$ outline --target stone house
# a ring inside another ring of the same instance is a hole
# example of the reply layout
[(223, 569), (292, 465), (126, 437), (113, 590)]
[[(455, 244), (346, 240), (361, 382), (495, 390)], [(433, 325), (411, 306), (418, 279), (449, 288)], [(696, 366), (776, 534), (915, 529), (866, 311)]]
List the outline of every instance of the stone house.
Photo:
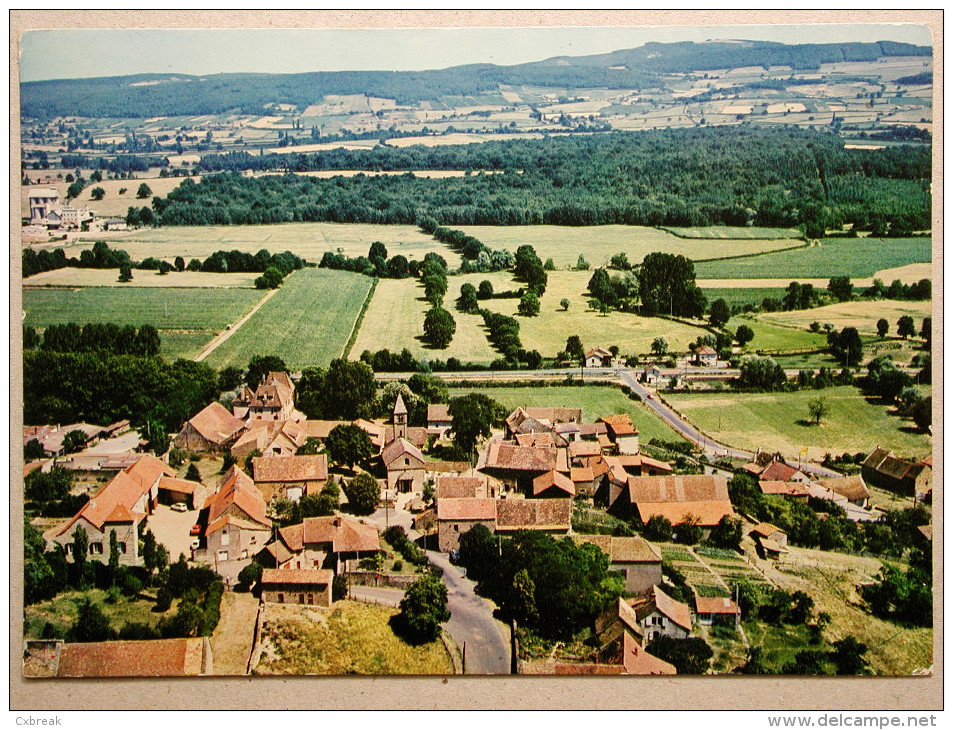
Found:
[(251, 478), (234, 465), (225, 475), (217, 492), (208, 498), (199, 516), (199, 524), (203, 526), (200, 547), (193, 551), (193, 559), (219, 564), (226, 561), (245, 560), (255, 555), (267, 542), (271, 534), (272, 522), (266, 515), (265, 501)]
[(336, 516), (307, 518), (301, 523), (279, 528), (276, 535), (255, 557), (256, 561), (265, 567), (283, 570), (314, 569), (328, 569), (339, 575), (348, 571), (348, 562), (373, 555), (381, 550), (379, 535), (377, 529), (348, 517)]
[(695, 610), (699, 624), (709, 626), (722, 621), (733, 623), (736, 629), (740, 624), (741, 620), (741, 612), (739, 607), (732, 599), (723, 597), (707, 597), (695, 595)]
[(406, 439), (400, 437), (387, 444), (381, 452), (381, 462), (386, 474), (387, 489), (396, 491), (400, 493), (421, 493), (426, 479), (425, 459), (419, 449)]
[(458, 549), (460, 536), (467, 533), (474, 525), (482, 524), (492, 532), (496, 526), (496, 500), (488, 498), (470, 497), (472, 498), (437, 498), (436, 509), (438, 533), (438, 547), (441, 552), (447, 552)]
[(264, 569), (260, 582), (261, 590), (261, 600), (267, 603), (294, 604), (312, 606), (330, 607), (332, 602), (332, 586), (334, 575), (333, 571), (322, 569)]
[(321, 453), (314, 455), (290, 456), (276, 456), (256, 457), (252, 459), (252, 472), (255, 485), (261, 493), (266, 503), (278, 497), (297, 502), (303, 495), (317, 495), (328, 484), (327, 454)]
[(573, 539), (578, 543), (587, 543), (597, 545), (609, 558), (610, 570), (621, 572), (625, 578), (626, 594), (643, 594), (653, 587), (662, 583), (662, 558), (660, 550), (640, 536), (630, 537), (620, 537), (605, 535), (573, 535)]
[(676, 601), (662, 591), (659, 586), (653, 586), (651, 590), (640, 596), (626, 601), (633, 610), (639, 624), (642, 628), (645, 644), (650, 643), (656, 636), (663, 635), (678, 639), (688, 638), (692, 628), (691, 610), (688, 605)]
[(427, 433), (440, 439), (444, 439), (448, 438), (448, 434), (452, 429), (452, 417), (447, 404), (429, 404), (427, 408)]
[(244, 421), (232, 415), (219, 403), (214, 401), (185, 423), (180, 431), (173, 439), (174, 445), (180, 449), (212, 453), (224, 453), (235, 442), (245, 427)]
[(628, 414), (617, 414), (599, 419), (606, 424), (608, 439), (615, 445), (618, 455), (634, 455), (639, 453), (639, 437), (638, 430), (633, 424)]
[(250, 420), (261, 420), (284, 421), (291, 419), (294, 413), (294, 384), (286, 372), (268, 372), (253, 391), (246, 386), (241, 387), (233, 403), (233, 415), (239, 418)]

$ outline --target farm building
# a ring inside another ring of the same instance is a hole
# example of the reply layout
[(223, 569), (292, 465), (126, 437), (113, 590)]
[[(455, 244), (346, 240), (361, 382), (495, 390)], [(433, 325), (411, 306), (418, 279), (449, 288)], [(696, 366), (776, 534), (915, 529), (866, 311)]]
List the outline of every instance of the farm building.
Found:
[(535, 498), (562, 498), (575, 496), (575, 488), (574, 484), (570, 478), (564, 474), (554, 471), (548, 471), (533, 479), (532, 484), (532, 492), (525, 496)]
[(849, 502), (859, 507), (867, 508), (869, 506), (870, 494), (861, 475), (853, 475), (844, 477), (818, 480), (819, 485), (834, 492), (844, 498)]
[(174, 445), (180, 449), (213, 453), (220, 453), (225, 451), (235, 442), (245, 426), (244, 422), (230, 413), (219, 403), (213, 402), (184, 424), (181, 430), (174, 438)]
[(438, 498), (436, 505), (436, 513), (438, 533), (438, 547), (440, 551), (447, 552), (458, 549), (460, 536), (467, 533), (470, 529), (479, 524), (483, 525), (492, 532), (496, 526), (496, 500), (487, 498), (472, 497), (468, 498)]
[(609, 558), (610, 570), (621, 572), (625, 578), (626, 592), (632, 594), (641, 594), (662, 583), (662, 555), (658, 548), (641, 537), (620, 537), (605, 535), (573, 535), (573, 540), (578, 543), (587, 543), (597, 545)]
[(72, 519), (48, 530), (44, 535), (49, 549), (54, 545), (63, 546), (68, 560), (72, 560), (73, 534), (77, 529), (85, 531), (88, 543), (88, 559), (106, 563), (109, 558), (111, 534), (115, 534), (119, 551), (120, 565), (139, 565), (141, 561), (138, 551), (138, 526), (158, 505), (159, 484), (163, 477), (175, 477), (175, 471), (156, 457), (144, 454), (131, 466), (119, 473), (87, 502)]
[(231, 447), (230, 451), (239, 463), (243, 463), (255, 451), (264, 456), (294, 456), (298, 449), (305, 444), (309, 435), (303, 421), (249, 420), (246, 425), (246, 429)]
[(509, 533), (521, 530), (529, 530), (557, 534), (568, 534), (570, 527), (572, 504), (572, 499), (541, 499), (537, 500), (515, 499), (498, 499), (496, 503), (496, 532)]
[(202, 492), (204, 488), (200, 483), (163, 475), (158, 481), (158, 500), (160, 504), (170, 505), (178, 503), (185, 503), (190, 510), (195, 508), (196, 494)]
[(265, 602), (330, 607), (332, 600), (332, 584), (334, 575), (331, 570), (317, 569), (294, 569), (286, 570), (264, 569), (260, 580), (261, 592), (261, 600)]
[(727, 490), (727, 478), (721, 475), (676, 475), (678, 476), (628, 477), (625, 487), (621, 488), (610, 484), (610, 512), (623, 517), (636, 515), (645, 523), (654, 516), (662, 516), (675, 526), (691, 517), (696, 518), (701, 527), (708, 530), (718, 524), (722, 517), (734, 514)]
[(317, 495), (328, 483), (327, 455), (322, 453), (314, 455), (290, 456), (274, 456), (256, 457), (252, 459), (252, 473), (255, 485), (260, 491), (266, 503), (276, 498), (284, 498), (296, 503), (304, 494)]
[(932, 464), (926, 460), (918, 462), (907, 461), (893, 456), (890, 451), (877, 447), (862, 464), (862, 475), (865, 482), (873, 486), (900, 494), (911, 496), (925, 494), (932, 488)]
[(585, 366), (591, 368), (612, 367), (613, 363), (613, 356), (611, 352), (603, 348), (596, 348), (586, 353), (584, 358)]
[(769, 481), (759, 481), (759, 487), (762, 493), (766, 495), (776, 495), (785, 496), (800, 501), (807, 502), (809, 497), (808, 487), (798, 482), (787, 482), (775, 480)]
[(606, 425), (608, 438), (620, 455), (634, 455), (639, 453), (639, 431), (633, 424), (631, 418), (628, 414), (617, 414), (599, 419)]
[(435, 483), (435, 499), (474, 498), (496, 498), (497, 487), (495, 481), (483, 475), (471, 477), (451, 476), (438, 476)]
[(526, 494), (531, 493), (533, 479), (547, 472), (554, 471), (569, 475), (568, 455), (566, 450), (553, 447), (544, 447), (524, 446), (498, 441), (490, 442), (483, 461), (483, 466), (478, 470), (503, 482), (506, 488)]

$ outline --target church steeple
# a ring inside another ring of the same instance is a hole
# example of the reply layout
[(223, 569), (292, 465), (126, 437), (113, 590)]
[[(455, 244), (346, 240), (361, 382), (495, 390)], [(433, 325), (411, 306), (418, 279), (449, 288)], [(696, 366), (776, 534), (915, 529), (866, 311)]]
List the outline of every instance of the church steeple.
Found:
[(401, 438), (407, 439), (407, 408), (400, 393), (395, 403), (392, 420), (394, 428), (394, 440)]

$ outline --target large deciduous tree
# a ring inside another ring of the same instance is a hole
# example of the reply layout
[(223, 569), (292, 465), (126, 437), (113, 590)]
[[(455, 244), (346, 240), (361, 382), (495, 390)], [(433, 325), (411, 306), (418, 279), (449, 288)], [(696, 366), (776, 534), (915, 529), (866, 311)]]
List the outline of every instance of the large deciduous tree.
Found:
[(395, 618), (395, 623), (399, 631), (412, 643), (424, 643), (437, 639), (440, 632), (440, 624), (450, 619), (450, 612), (447, 606), (448, 593), (446, 587), (436, 575), (425, 574), (414, 582), (407, 590), (399, 605), (400, 612)]
[(456, 329), (455, 321), (449, 311), (438, 305), (428, 310), (424, 322), (424, 337), (430, 345), (438, 349), (445, 349), (451, 342)]
[(344, 484), (344, 490), (350, 510), (357, 515), (369, 515), (376, 510), (380, 502), (380, 486), (374, 477), (366, 473), (361, 473)]
[(464, 453), (469, 454), (475, 446), (479, 439), (488, 437), (491, 432), (491, 426), (497, 419), (502, 409), (497, 402), (488, 396), (478, 393), (473, 393), (460, 397), (451, 399), (448, 406), (449, 413), (453, 422), (452, 431), (454, 440), (457, 445)]
[(648, 315), (665, 314), (688, 317), (701, 317), (705, 310), (705, 299), (695, 284), (695, 273), (693, 263), (685, 256), (657, 252), (646, 255), (638, 273), (638, 279), (643, 313)]
[(329, 456), (334, 463), (345, 465), (350, 468), (369, 459), (374, 453), (374, 448), (369, 436), (365, 431), (355, 424), (336, 425), (329, 433), (325, 443), (326, 448)]

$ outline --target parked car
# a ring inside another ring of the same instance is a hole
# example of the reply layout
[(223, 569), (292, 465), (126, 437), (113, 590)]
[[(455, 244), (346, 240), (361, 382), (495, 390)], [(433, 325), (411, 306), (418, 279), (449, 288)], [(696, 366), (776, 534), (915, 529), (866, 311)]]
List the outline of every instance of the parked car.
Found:
[(196, 536), (200, 535), (202, 531), (202, 526), (199, 524), (197, 524), (192, 526), (190, 533), (191, 536)]
[(178, 512), (184, 512), (188, 511), (188, 507), (184, 502), (179, 502), (171, 505), (171, 510)]
[(195, 550), (199, 548), (201, 543), (198, 537), (192, 539), (191, 546), (191, 550)]

